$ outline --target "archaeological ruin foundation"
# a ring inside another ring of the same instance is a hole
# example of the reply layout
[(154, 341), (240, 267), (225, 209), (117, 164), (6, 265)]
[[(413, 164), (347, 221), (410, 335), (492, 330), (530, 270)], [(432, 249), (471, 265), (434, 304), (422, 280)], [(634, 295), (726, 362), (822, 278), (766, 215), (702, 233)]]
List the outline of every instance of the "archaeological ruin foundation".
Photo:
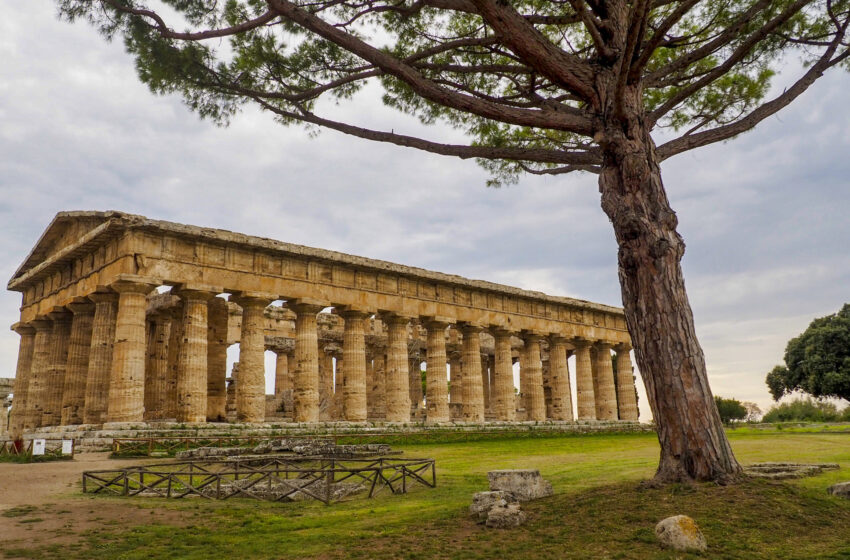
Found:
[[(21, 320), (11, 327), (21, 336), (9, 430), (15, 436), (52, 426), (227, 422), (260, 423), (274, 420), (293, 423), (350, 422), (422, 423), (605, 420), (638, 420), (629, 338), (622, 309), (345, 254), (219, 230), (159, 221), (121, 212), (59, 212), (10, 281), (7, 289), (22, 293)], [(267, 350), (276, 353), (274, 395), (267, 395), (264, 365)], [(575, 356), (575, 408), (572, 402), (568, 359)], [(238, 363), (228, 369), (227, 350), (238, 344)], [(519, 391), (514, 384), (514, 363), (519, 363)]]

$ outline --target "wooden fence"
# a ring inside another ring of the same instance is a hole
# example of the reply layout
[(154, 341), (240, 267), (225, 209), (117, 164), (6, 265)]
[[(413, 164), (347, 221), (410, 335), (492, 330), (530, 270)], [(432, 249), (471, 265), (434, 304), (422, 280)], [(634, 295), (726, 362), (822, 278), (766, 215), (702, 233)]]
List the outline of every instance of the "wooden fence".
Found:
[(238, 496), (269, 501), (292, 501), (314, 499), (328, 504), (366, 493), (370, 499), (385, 489), (394, 494), (406, 494), (410, 485), (436, 486), (435, 463), (433, 459), (405, 459), (391, 458), (357, 459), (266, 457), (253, 457), (236, 460), (216, 461), (199, 461), (131, 467), (120, 469), (83, 472), (82, 478), (83, 493), (154, 497), (181, 498), (194, 496), (222, 500)]
[[(43, 456), (47, 458), (55, 458), (68, 457), (73, 458), (75, 452), (76, 444), (75, 440), (51, 439), (45, 439), (45, 446)], [(13, 441), (9, 440), (0, 442), (0, 457), (7, 456), (16, 456), (33, 458), (34, 440), (20, 441)], [(66, 453), (63, 449), (64, 442), (70, 442), (70, 452)]]

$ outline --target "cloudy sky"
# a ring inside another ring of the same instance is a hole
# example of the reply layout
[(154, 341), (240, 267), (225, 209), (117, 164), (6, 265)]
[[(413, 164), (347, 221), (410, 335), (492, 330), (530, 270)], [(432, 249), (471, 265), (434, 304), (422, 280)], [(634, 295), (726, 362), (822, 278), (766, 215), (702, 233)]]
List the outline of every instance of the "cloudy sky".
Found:
[[(218, 128), (189, 112), (177, 98), (153, 96), (139, 81), (120, 43), (108, 44), (85, 24), (70, 25), (57, 20), (53, 3), (13, 0), (5, 5), (0, 35), (0, 278), (9, 279), (57, 211), (116, 209), (171, 221), (222, 228), (620, 306), (613, 231), (600, 208), (595, 175), (524, 179), (517, 185), (500, 189), (486, 188), (487, 173), (473, 163), (357, 140), (327, 130), (314, 139), (298, 128), (283, 128), (258, 111), (247, 110), (227, 128)], [(850, 76), (839, 71), (822, 79), (791, 107), (735, 141), (679, 156), (663, 164), (664, 180), (688, 248), (683, 267), (714, 393), (770, 406), (763, 376), (781, 360), (786, 340), (802, 331), (814, 317), (836, 312), (850, 297), (850, 102)], [(335, 112), (381, 128), (410, 132), (421, 130), (415, 122), (381, 108), (372, 90)], [(19, 339), (15, 333), (0, 329), (0, 377), (13, 376)], [(0, 293), (0, 326), (18, 320), (19, 293)], [(454, 138), (454, 132), (431, 129), (431, 138)], [(642, 418), (650, 417), (645, 398), (641, 398)]]

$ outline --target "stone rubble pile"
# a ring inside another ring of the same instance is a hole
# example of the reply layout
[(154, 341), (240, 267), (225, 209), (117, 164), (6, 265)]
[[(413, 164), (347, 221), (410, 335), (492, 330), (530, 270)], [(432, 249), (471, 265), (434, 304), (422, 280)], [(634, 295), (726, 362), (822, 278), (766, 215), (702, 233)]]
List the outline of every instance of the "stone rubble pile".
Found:
[(306, 440), (302, 438), (290, 438), (264, 442), (252, 448), (238, 447), (219, 448), (215, 447), (203, 447), (179, 452), (175, 455), (179, 459), (200, 459), (237, 457), (247, 455), (281, 454), (286, 453), (306, 457), (316, 456), (346, 458), (378, 456), (394, 453), (388, 444), (366, 444), (338, 445), (326, 440)]
[(840, 466), (835, 463), (805, 464), (801, 463), (777, 462), (766, 462), (749, 465), (744, 467), (744, 472), (751, 477), (763, 478), (776, 480), (808, 477), (820, 474), (826, 470), (837, 470)]
[(475, 518), (477, 522), (491, 528), (511, 528), (520, 526), (527, 521), (527, 515), (521, 508), (520, 502), (529, 501), (553, 495), (551, 484), (544, 480), (538, 470), (525, 469), (527, 470), (502, 470), (488, 472), (490, 491), (476, 493), (473, 497), (473, 501), (469, 509), (471, 515)]

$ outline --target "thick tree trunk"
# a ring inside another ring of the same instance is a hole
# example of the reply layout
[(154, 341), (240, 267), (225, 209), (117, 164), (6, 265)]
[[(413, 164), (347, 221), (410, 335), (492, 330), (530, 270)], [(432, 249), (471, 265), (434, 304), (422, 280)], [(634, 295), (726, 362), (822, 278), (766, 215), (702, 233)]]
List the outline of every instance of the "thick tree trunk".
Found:
[(635, 111), (631, 118), (620, 120), (606, 128), (602, 142), (604, 161), (599, 180), (603, 209), (612, 221), (618, 244), (619, 275), (627, 324), (632, 337), (637, 363), (643, 378), (661, 446), (661, 455), (656, 480), (664, 482), (693, 480), (727, 482), (735, 479), (741, 472), (727, 439), (708, 384), (704, 356), (696, 336), (692, 312), (687, 297), (680, 262), (686, 246), (676, 230), (677, 219), (666, 197), (653, 142), (639, 112)]

